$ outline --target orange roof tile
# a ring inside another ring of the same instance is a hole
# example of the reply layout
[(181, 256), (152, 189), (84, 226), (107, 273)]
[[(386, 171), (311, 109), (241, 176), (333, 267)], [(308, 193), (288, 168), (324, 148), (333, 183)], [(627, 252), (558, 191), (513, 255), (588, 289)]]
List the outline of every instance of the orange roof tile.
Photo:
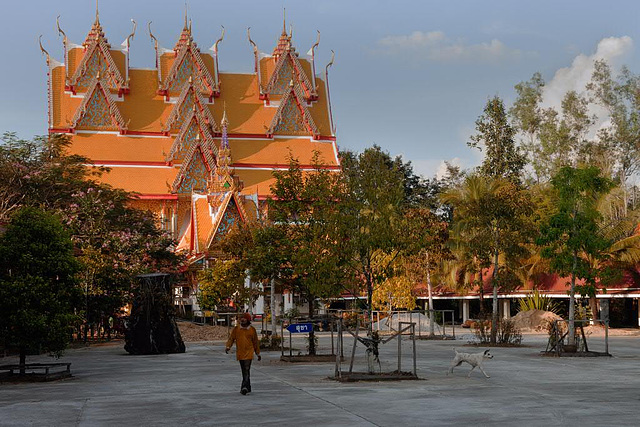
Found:
[(268, 170), (257, 170), (244, 170), (240, 171), (236, 170), (236, 176), (238, 176), (244, 185), (241, 195), (253, 195), (257, 193), (259, 198), (263, 198), (271, 194), (270, 187), (275, 183), (275, 179), (272, 174), (272, 171)]
[(145, 138), (133, 136), (125, 136), (110, 134), (77, 133), (71, 136), (72, 142), (70, 149), (70, 153), (85, 156), (95, 161), (110, 162), (164, 162), (166, 156), (171, 148), (172, 142), (172, 138), (167, 137), (159, 138)]
[(72, 120), (76, 112), (82, 101), (82, 97), (73, 97), (69, 94), (64, 92), (66, 81), (65, 71), (64, 67), (60, 66), (55, 68), (51, 76), (53, 92), (52, 94), (53, 104), (53, 116), (54, 120), (51, 126), (55, 129), (66, 129), (70, 128)]
[(170, 186), (178, 172), (178, 168), (160, 167), (122, 167), (114, 167), (107, 173), (103, 174), (100, 180), (116, 188), (120, 188), (146, 195), (153, 194), (170, 194)]
[(156, 94), (158, 86), (157, 77), (157, 72), (154, 70), (147, 70), (131, 69), (129, 73), (130, 83), (130, 92), (124, 96), (124, 102), (119, 102), (118, 105), (125, 120), (129, 121), (128, 128), (129, 130), (141, 132), (161, 132), (163, 123), (165, 123), (173, 105), (164, 102), (164, 97)]
[[(91, 124), (86, 131), (71, 135), (72, 142), (70, 152), (88, 157), (98, 164), (111, 165), (112, 171), (103, 175), (102, 181), (117, 187), (147, 195), (167, 195), (181, 165), (176, 161), (173, 167), (165, 167), (167, 156), (176, 140), (176, 134), (168, 135), (165, 131), (170, 114), (176, 107), (176, 93), (168, 100), (157, 92), (176, 59), (175, 51), (160, 51), (159, 62), (161, 78), (159, 82), (158, 69), (130, 69), (127, 74), (126, 52), (109, 48), (109, 54), (122, 77), (129, 77), (128, 86), (119, 95), (112, 91), (115, 109), (121, 113), (121, 134), (106, 132), (92, 132)], [(310, 166), (315, 150), (319, 152), (322, 164), (338, 168), (335, 143), (313, 140), (303, 131), (282, 129), (282, 132), (300, 133), (301, 137), (288, 136), (271, 139), (266, 138), (282, 99), (278, 96), (270, 96), (269, 106), (262, 100), (257, 86), (258, 76), (253, 74), (225, 73), (219, 74), (220, 92), (211, 99), (204, 97), (201, 112), (213, 124), (221, 123), (224, 111), (229, 121), (228, 129), (233, 173), (244, 183), (243, 194), (264, 197), (270, 194), (270, 187), (273, 183), (272, 168), (287, 168), (289, 155), (295, 157), (305, 166)], [(70, 128), (81, 104), (87, 104), (83, 93), (74, 94), (65, 92), (67, 76), (73, 76), (88, 50), (68, 43), (67, 69), (63, 66), (53, 68), (50, 73), (51, 95), (50, 132), (65, 132)], [(315, 123), (319, 137), (332, 136), (326, 90), (323, 80), (315, 79), (318, 99), (305, 106), (309, 117), (307, 121)], [(260, 58), (260, 77), (263, 85), (267, 84), (276, 64), (275, 57)], [(313, 80), (312, 63), (305, 56), (297, 56), (294, 62), (302, 68), (306, 84)], [(208, 53), (200, 51), (201, 63), (215, 80), (215, 59)], [(219, 129), (213, 128), (209, 139), (213, 153), (220, 144)], [(253, 202), (244, 200), (239, 209), (249, 205), (248, 212), (254, 211)], [(181, 212), (180, 222), (188, 221), (188, 212)], [(187, 210), (192, 208), (189, 200)]]
[(310, 141), (303, 139), (283, 139), (277, 138), (274, 140), (242, 140), (230, 139), (230, 147), (233, 164), (260, 165), (275, 165), (288, 166), (290, 155), (299, 160), (302, 165), (311, 165), (315, 150), (319, 152), (321, 162), (326, 165), (336, 166), (337, 164), (335, 157), (334, 144), (329, 142)]
[[(260, 100), (256, 85), (256, 76), (251, 74), (237, 74), (228, 73), (220, 75), (221, 87), (221, 94), (209, 108), (216, 122), (220, 124), (225, 104), (230, 124), (229, 134), (265, 135), (277, 110), (277, 105), (265, 107), (264, 102)], [(130, 132), (160, 133), (175, 104), (165, 102), (163, 97), (156, 94), (158, 87), (155, 70), (145, 70), (131, 69), (130, 74), (130, 92), (116, 103)], [(52, 76), (54, 129), (69, 128), (73, 117), (82, 100), (81, 96), (74, 96), (64, 92), (65, 76), (63, 67), (56, 67)], [(307, 107), (321, 135), (328, 136), (332, 134), (330, 127), (324, 84), (318, 79), (319, 100)]]
[(202, 252), (207, 250), (207, 242), (212, 233), (214, 224), (214, 218), (210, 213), (209, 203), (206, 196), (198, 196), (194, 195), (194, 205), (196, 214), (195, 218), (196, 222), (197, 252)]

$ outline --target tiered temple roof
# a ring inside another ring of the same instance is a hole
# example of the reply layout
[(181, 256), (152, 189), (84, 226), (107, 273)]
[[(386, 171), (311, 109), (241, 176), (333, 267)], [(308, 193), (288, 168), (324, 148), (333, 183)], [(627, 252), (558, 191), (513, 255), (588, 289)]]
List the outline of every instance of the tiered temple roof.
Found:
[(129, 68), (129, 48), (136, 27), (119, 49), (110, 46), (96, 10), (95, 20), (84, 42), (80, 45), (70, 42), (60, 27), (64, 45), (64, 63), (56, 62), (47, 55), (49, 86), (49, 132), (70, 134), (72, 143), (70, 152), (88, 157), (96, 165), (111, 168), (102, 178), (105, 183), (138, 193), (137, 203), (158, 213), (166, 228), (174, 231), (182, 248), (197, 253), (205, 252), (215, 236), (235, 220), (257, 216), (259, 202), (269, 196), (273, 170), (288, 168), (289, 156), (297, 157), (304, 169), (311, 169), (314, 153), (318, 152), (325, 168), (339, 170), (338, 153), (330, 110), (326, 80), (315, 74), (314, 45), (308, 57), (300, 57), (294, 46), (291, 32), (283, 31), (270, 55), (259, 52), (256, 43), (248, 37), (254, 53), (254, 73), (219, 73), (218, 64), (218, 46), (223, 40), (225, 30), (209, 52), (202, 52), (193, 38), (190, 21), (186, 18), (173, 49), (164, 49), (148, 27), (156, 52), (156, 69)]

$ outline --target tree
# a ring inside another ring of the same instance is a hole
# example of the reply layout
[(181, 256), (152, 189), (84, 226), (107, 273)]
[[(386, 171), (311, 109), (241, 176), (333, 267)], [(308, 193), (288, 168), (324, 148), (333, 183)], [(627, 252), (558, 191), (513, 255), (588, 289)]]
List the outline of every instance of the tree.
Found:
[(589, 99), (576, 91), (569, 91), (564, 94), (559, 111), (552, 107), (542, 108), (542, 92), (545, 85), (540, 73), (535, 73), (529, 81), (520, 83), (515, 87), (518, 96), (510, 112), (515, 128), (526, 138), (523, 147), (528, 151), (536, 182), (546, 182), (563, 166), (576, 166), (586, 164), (597, 164), (608, 156), (602, 156), (606, 149), (606, 143), (588, 138), (595, 119), (589, 112)]
[[(371, 311), (374, 289), (393, 275), (392, 266), (394, 261), (401, 253), (405, 241), (402, 237), (402, 211), (406, 205), (404, 177), (405, 173), (401, 167), (402, 162), (399, 158), (392, 160), (388, 153), (382, 151), (377, 145), (359, 154), (348, 152), (341, 152), (342, 174), (342, 183), (346, 196), (341, 202), (343, 209), (340, 219), (341, 229), (350, 231), (348, 252), (355, 275), (363, 279), (367, 295), (367, 307)], [(390, 255), (382, 258), (386, 261), (381, 264), (376, 262), (382, 254)]]
[(339, 174), (324, 168), (317, 152), (312, 159), (314, 170), (303, 172), (297, 159), (290, 158), (289, 170), (273, 172), (276, 181), (272, 187), (273, 198), (269, 199), (269, 218), (284, 228), (290, 251), (287, 257), (291, 275), (288, 285), (294, 290), (303, 295), (309, 304), (309, 315), (314, 316), (314, 302), (316, 298), (326, 298), (336, 296), (343, 288), (343, 284), (350, 274), (347, 265), (349, 261), (344, 249), (348, 238), (348, 230), (341, 226), (342, 203), (345, 196), (339, 180)]
[(68, 234), (57, 217), (39, 209), (24, 207), (14, 213), (5, 232), (0, 237), (0, 337), (6, 345), (18, 347), (20, 356), (20, 364), (25, 365), (27, 352), (43, 350), (59, 356), (68, 344), (72, 326), (76, 319), (74, 310), (79, 302), (79, 296), (76, 275), (80, 266), (73, 254), (73, 245)]
[[(317, 151), (311, 160), (315, 168), (311, 171), (302, 171), (298, 159), (291, 157), (289, 167), (286, 171), (275, 171), (273, 174), (277, 181), (271, 187), (273, 198), (269, 198), (269, 218), (280, 231), (284, 261), (281, 266), (280, 278), (283, 284), (293, 292), (301, 295), (309, 303), (309, 317), (315, 316), (315, 299), (332, 297), (338, 295), (350, 273), (346, 267), (349, 259), (344, 250), (348, 235), (347, 230), (342, 227), (340, 220), (343, 195), (337, 173), (323, 168)], [(315, 338), (312, 331), (309, 338), (309, 354), (315, 354)]]
[[(449, 237), (448, 224), (427, 208), (414, 208), (407, 211), (405, 215), (407, 224), (406, 229), (406, 237), (408, 238), (406, 256), (406, 263), (409, 276), (427, 283), (429, 310), (434, 310), (432, 276), (442, 262), (454, 258), (447, 245)], [(430, 334), (433, 335), (435, 327), (434, 320), (434, 315), (432, 311), (429, 316), (430, 322)]]
[(85, 340), (89, 326), (102, 322), (108, 326), (108, 318), (116, 315), (131, 297), (131, 286), (136, 275), (153, 271), (176, 272), (184, 259), (172, 251), (172, 239), (167, 233), (159, 229), (153, 214), (132, 208), (129, 204), (135, 195), (95, 181), (109, 169), (85, 166), (92, 162), (85, 157), (68, 154), (67, 150), (70, 144), (69, 136), (56, 134), (45, 137), (36, 137), (33, 141), (21, 140), (14, 134), (8, 133), (3, 136), (0, 146), (0, 195), (6, 195), (6, 199), (0, 202), (0, 219), (21, 206), (33, 206), (57, 213), (70, 233), (76, 249), (76, 255), (84, 266), (79, 277), (85, 296), (82, 308), (85, 320)]
[(627, 184), (629, 177), (639, 170), (640, 162), (640, 77), (631, 73), (627, 68), (623, 67), (620, 75), (614, 78), (610, 67), (603, 59), (595, 62), (591, 82), (586, 86), (594, 101), (606, 109), (610, 118), (610, 125), (599, 130), (598, 137), (608, 146), (607, 155), (615, 158), (614, 172), (622, 187), (624, 196), (624, 207), (625, 213), (629, 203)]
[(545, 83), (540, 73), (536, 72), (529, 81), (519, 83), (514, 86), (517, 93), (517, 97), (513, 105), (509, 111), (515, 129), (521, 133), (525, 138), (522, 145), (525, 151), (529, 153), (529, 160), (539, 182), (542, 173), (541, 168), (544, 166), (538, 163), (538, 157), (536, 154), (538, 150), (538, 140), (543, 124), (543, 111), (540, 105), (542, 101), (542, 94)]
[[(552, 271), (565, 277), (570, 275), (569, 332), (569, 344), (575, 344), (575, 294), (577, 290), (584, 295), (594, 295), (596, 280), (598, 273), (586, 258), (601, 258), (604, 251), (611, 245), (598, 231), (598, 222), (601, 217), (596, 207), (598, 197), (609, 192), (613, 185), (611, 180), (600, 175), (600, 170), (594, 167), (586, 167), (580, 168), (562, 167), (552, 180), (552, 185), (556, 195), (557, 210), (542, 227), (536, 243), (543, 247), (542, 255), (549, 259)], [(576, 279), (584, 280), (585, 284), (579, 287), (576, 286)]]
[(381, 310), (387, 309), (389, 311), (400, 308), (412, 310), (416, 307), (416, 299), (413, 293), (414, 283), (410, 280), (408, 276), (401, 274), (397, 274), (396, 276), (388, 278), (378, 287), (374, 291), (372, 300), (374, 309)]
[(492, 178), (502, 177), (514, 182), (519, 182), (526, 160), (520, 149), (515, 144), (514, 137), (515, 131), (508, 121), (508, 117), (502, 99), (496, 96), (488, 100), (483, 113), (476, 121), (476, 134), (472, 136), (468, 146), (484, 150), (484, 158), (479, 170), (481, 174)]
[(173, 240), (168, 233), (158, 228), (155, 217), (150, 213), (130, 207), (131, 194), (124, 191), (89, 182), (75, 184), (79, 187), (70, 197), (69, 203), (63, 211), (60, 205), (62, 219), (71, 232), (78, 256), (84, 267), (80, 275), (81, 284), (85, 294), (85, 340), (88, 328), (101, 324), (107, 325), (109, 317), (115, 317), (120, 314), (122, 307), (131, 301), (133, 284), (137, 275), (154, 272), (177, 273), (185, 258), (172, 251)]
[[(507, 289), (514, 286), (514, 282), (505, 279), (513, 277), (511, 266), (516, 258), (522, 256), (525, 252), (524, 244), (530, 239), (532, 230), (530, 220), (532, 209), (527, 193), (516, 184), (503, 178), (491, 178), (480, 175), (472, 175), (466, 178), (462, 187), (443, 193), (443, 201), (454, 206), (454, 220), (452, 229), (464, 243), (470, 258), (476, 260), (474, 264), (482, 267), (491, 265), (493, 294), (492, 325), (491, 341), (495, 344), (497, 329), (498, 311), (497, 294), (499, 288)], [(504, 276), (505, 280), (500, 280), (499, 276)]]
[(245, 283), (246, 271), (242, 261), (234, 259), (214, 259), (207, 269), (203, 270), (199, 273), (199, 291), (197, 297), (199, 306), (207, 310), (213, 310), (218, 306), (230, 300), (237, 306), (253, 303), (257, 295), (252, 289), (245, 287)]

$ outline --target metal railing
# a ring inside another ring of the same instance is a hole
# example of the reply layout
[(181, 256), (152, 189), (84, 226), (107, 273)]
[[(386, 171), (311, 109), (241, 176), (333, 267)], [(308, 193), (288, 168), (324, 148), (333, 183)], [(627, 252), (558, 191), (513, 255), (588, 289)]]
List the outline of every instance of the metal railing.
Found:
[(552, 321), (549, 337), (545, 353), (554, 353), (559, 356), (564, 353), (598, 353), (589, 350), (589, 344), (587, 341), (587, 335), (583, 327), (595, 324), (600, 324), (604, 326), (604, 354), (609, 356), (609, 320), (589, 319), (585, 319), (573, 320), (574, 324), (574, 345), (568, 344), (569, 340), (569, 325), (571, 321), (563, 319)]
[[(446, 337), (449, 329), (452, 337), (455, 338), (455, 310), (428, 310), (398, 311), (372, 311), (373, 325), (373, 329), (382, 332), (393, 333), (399, 329), (392, 326), (397, 323), (405, 321), (412, 323), (416, 323), (416, 331), (419, 338), (426, 336), (435, 336)], [(434, 319), (434, 333), (431, 335), (430, 326), (431, 317)], [(386, 326), (383, 322), (387, 319)], [(400, 319), (404, 314), (404, 320)]]

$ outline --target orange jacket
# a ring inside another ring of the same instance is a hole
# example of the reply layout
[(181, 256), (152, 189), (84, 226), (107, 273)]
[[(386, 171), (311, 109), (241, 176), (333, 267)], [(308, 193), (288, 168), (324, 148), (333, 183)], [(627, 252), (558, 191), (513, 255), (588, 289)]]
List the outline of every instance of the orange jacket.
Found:
[(234, 341), (236, 344), (236, 350), (237, 360), (249, 360), (253, 359), (254, 352), (259, 355), (260, 351), (256, 329), (252, 326), (249, 325), (246, 329), (239, 326), (234, 327), (226, 344), (226, 348), (232, 348)]

